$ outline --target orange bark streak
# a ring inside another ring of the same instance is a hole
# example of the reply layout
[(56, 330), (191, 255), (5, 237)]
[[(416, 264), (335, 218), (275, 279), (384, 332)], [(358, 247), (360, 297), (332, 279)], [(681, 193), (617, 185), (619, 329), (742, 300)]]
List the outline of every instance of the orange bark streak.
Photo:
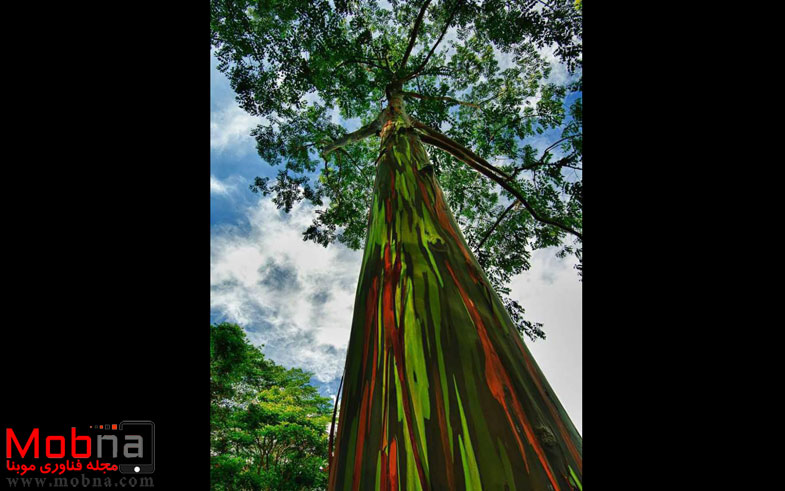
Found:
[(396, 193), (395, 186), (395, 175), (394, 171), (391, 170), (390, 175), (391, 173), (391, 185), (390, 183), (391, 198), (394, 202)]
[(435, 210), (439, 224), (451, 235), (455, 243), (463, 255), (466, 262), (466, 267), (473, 281), (477, 283), (480, 281), (478, 276), (474, 270), (473, 261), (471, 254), (464, 246), (463, 242), (449, 220), (443, 196), (436, 187), (435, 193), (437, 194)]
[(389, 462), (389, 483), (391, 491), (398, 491), (398, 484), (397, 461), (397, 449), (396, 440), (394, 440), (390, 443)]
[(366, 421), (365, 412), (367, 411), (368, 401), (368, 385), (365, 385), (363, 391), (359, 422), (359, 427), (357, 433), (355, 452), (355, 463), (352, 489), (356, 491), (359, 489), (359, 481), (361, 473), (363, 445), (366, 434)]
[(418, 179), (417, 182), (418, 186), (419, 186), (421, 191), (422, 197), (426, 205), (426, 207), (430, 212), (433, 208), (431, 204), (430, 199), (430, 198), (424, 185), (422, 180)]
[(383, 290), (382, 306), (385, 336), (385, 346), (390, 346), (391, 342), (391, 330), (394, 326), (395, 322), (394, 316), (395, 314), (393, 306), (393, 274), (391, 262), (391, 255), (389, 243), (385, 245), (384, 255)]
[(363, 369), (362, 373), (366, 373), (367, 356), (369, 345), (369, 339), (376, 314), (377, 296), (377, 277), (373, 277), (371, 287), (366, 300), (366, 320), (365, 324), (363, 356), (362, 363)]
[(485, 367), (486, 381), (494, 398), (501, 404), (512, 427), (528, 472), (528, 464), (522, 442), (515, 428), (513, 419), (505, 399), (504, 386), (508, 386), (515, 412), (523, 426), (525, 435), (538, 457), (555, 490), (559, 491), (559, 486), (552, 472), (542, 449), (534, 435), (530, 424), (524, 413), (520, 404), (513, 392), (510, 380), (489, 338), (481, 317), (472, 300), (468, 296), (457, 279), (449, 263), (445, 261), (446, 266), (476, 327), (485, 355)]

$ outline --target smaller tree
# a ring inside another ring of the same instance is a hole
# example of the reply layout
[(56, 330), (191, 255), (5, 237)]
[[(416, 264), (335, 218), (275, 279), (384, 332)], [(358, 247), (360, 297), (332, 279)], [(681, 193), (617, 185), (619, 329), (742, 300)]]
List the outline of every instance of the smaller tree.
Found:
[(265, 358), (260, 349), (250, 344), (242, 328), (233, 324), (224, 323), (211, 326), (210, 348), (211, 352), (211, 490), (287, 490), (324, 489), (327, 484), (327, 430), (330, 420), (332, 405), (330, 399), (319, 396), (317, 390), (308, 383), (312, 375), (299, 369), (286, 369)]

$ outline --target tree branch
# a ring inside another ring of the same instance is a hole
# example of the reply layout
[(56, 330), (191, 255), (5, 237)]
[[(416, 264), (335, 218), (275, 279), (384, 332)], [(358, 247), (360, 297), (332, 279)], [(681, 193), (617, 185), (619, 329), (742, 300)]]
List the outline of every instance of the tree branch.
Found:
[[(365, 65), (376, 68), (386, 71), (391, 72), (388, 68), (380, 65), (373, 62), (373, 60), (367, 59), (348, 59), (341, 62), (335, 69), (339, 68), (344, 65), (349, 63), (353, 63)], [(377, 60), (380, 61), (382, 60)]]
[(386, 64), (386, 70), (392, 75), (394, 75), (394, 72), (390, 64), (388, 55), (389, 49), (385, 41), (382, 53), (382, 46), (380, 46), (378, 51), (375, 46), (371, 45), (371, 50), (376, 54), (378, 59)]
[(423, 62), (409, 75), (404, 78), (404, 81), (409, 80), (417, 76), (426, 66), (430, 58), (433, 54), (435, 50), (440, 43), (449, 27), (454, 17), (458, 10), (458, 5), (461, 0), (457, 0), (455, 6), (452, 11), (439, 37), (430, 50)]
[(336, 197), (336, 201), (339, 205), (341, 201), (341, 195), (340, 191), (336, 189), (334, 185), (331, 185), (330, 180), (330, 175), (328, 161), (325, 157), (324, 162), (324, 172), (323, 172), (325, 183), (327, 188), (331, 188), (333, 193), (335, 193)]
[(541, 166), (566, 167), (575, 170), (581, 170), (583, 169), (569, 164), (574, 156), (578, 155), (576, 151), (568, 156), (560, 159), (554, 162), (544, 162), (542, 159), (539, 161), (529, 165), (522, 165), (516, 168), (512, 176), (516, 176), (520, 171), (527, 170), (531, 170)]
[(541, 159), (540, 158), (541, 162), (552, 148), (553, 148), (560, 143), (566, 140), (577, 137), (578, 136), (583, 136), (581, 135), (572, 135), (565, 137), (558, 140), (547, 148), (545, 150)]
[(401, 91), (401, 94), (405, 96), (416, 98), (423, 100), (439, 100), (453, 103), (466, 106), (471, 107), (482, 110), (483, 109), (480, 105), (473, 103), (461, 101), (450, 97), (434, 96), (424, 95), (412, 92)]
[(368, 180), (367, 176), (363, 176), (361, 168), (354, 158), (343, 148), (339, 148), (338, 151), (345, 155), (349, 160), (350, 164), (356, 169), (359, 175), (364, 177), (367, 185), (372, 188), (374, 184)]
[(477, 254), (482, 246), (490, 236), (495, 229), (516, 204), (521, 202), (515, 199), (504, 211), (486, 233), (480, 242), (476, 247)]
[[(425, 130), (425, 134), (421, 134), (421, 140), (425, 143), (435, 146), (452, 155), (495, 182), (519, 200), (536, 221), (554, 226), (577, 237), (582, 240), (582, 234), (577, 231), (550, 218), (543, 216), (536, 212), (520, 191), (511, 186), (508, 181), (512, 178), (490, 165), (483, 159), (479, 157), (479, 161), (472, 157), (473, 153), (447, 137), (423, 124), (413, 120), (414, 126)], [(499, 173), (507, 177), (508, 179), (501, 177)]]
[[(425, 69), (419, 73), (415, 74), (413, 78), (418, 78), (421, 76), (428, 75), (439, 76), (443, 77), (456, 78), (455, 72), (452, 68), (445, 66), (440, 66), (427, 69)], [(409, 79), (405, 79), (404, 82)]]
[(497, 168), (478, 155), (473, 152), (469, 149), (461, 145), (440, 132), (412, 118), (413, 127), (424, 130), (430, 136), (441, 141), (445, 145), (453, 148), (454, 152), (461, 154), (460, 160), (464, 161), (467, 158), (473, 161), (478, 165), (483, 167), (488, 171), (495, 174), (496, 176), (507, 180), (511, 180), (512, 176)]
[(578, 170), (583, 170), (579, 168), (570, 166), (569, 167), (568, 162), (578, 152), (574, 152), (568, 156), (561, 159), (553, 163), (546, 163), (545, 158), (549, 155), (549, 151), (558, 144), (566, 140), (583, 135), (571, 135), (558, 140), (547, 148), (546, 148), (538, 162), (533, 163), (529, 165), (522, 165), (516, 168), (513, 174), (515, 177), (521, 170), (530, 170), (543, 165), (551, 165), (572, 168)]
[(337, 149), (347, 145), (364, 139), (380, 131), (381, 129), (381, 120), (382, 114), (380, 114), (375, 120), (359, 129), (336, 140), (321, 151), (321, 156), (326, 159), (327, 155)]
[(423, 17), (428, 6), (431, 0), (426, 0), (421, 8), (417, 18), (410, 34), (409, 42), (403, 58), (399, 68), (399, 71), (404, 69), (416, 40), (419, 29), (422, 22)]

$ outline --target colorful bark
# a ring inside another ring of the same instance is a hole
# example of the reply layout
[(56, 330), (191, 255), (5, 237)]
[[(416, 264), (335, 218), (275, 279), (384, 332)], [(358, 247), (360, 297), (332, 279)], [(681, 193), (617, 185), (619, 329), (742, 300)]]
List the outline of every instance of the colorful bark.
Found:
[(404, 116), (394, 116), (381, 132), (383, 153), (378, 166), (368, 236), (359, 280), (329, 483), (330, 490), (414, 489), (563, 490), (581, 489), (582, 440), (523, 342), (463, 238), (429, 166), (429, 160), (416, 130), (408, 125)]

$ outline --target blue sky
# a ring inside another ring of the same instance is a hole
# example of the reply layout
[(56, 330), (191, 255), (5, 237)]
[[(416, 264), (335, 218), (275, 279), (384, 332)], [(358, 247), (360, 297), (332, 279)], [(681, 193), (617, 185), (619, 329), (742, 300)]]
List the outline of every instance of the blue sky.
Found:
[[(249, 132), (260, 120), (243, 112), (237, 105), (227, 79), (216, 68), (216, 60), (211, 57), (211, 322), (234, 322), (244, 327), (253, 343), (264, 346), (263, 351), (269, 358), (287, 367), (299, 367), (314, 373), (312, 381), (324, 395), (334, 396), (343, 367), (350, 329), (355, 291), (360, 268), (361, 251), (353, 251), (338, 243), (327, 248), (302, 240), (301, 233), (311, 222), (314, 210), (306, 203), (297, 204), (289, 215), (276, 208), (269, 199), (253, 193), (248, 188), (255, 176), (272, 177), (276, 171), (261, 160)], [(574, 261), (556, 259), (553, 249), (536, 251), (532, 255), (532, 269), (512, 279), (510, 295), (523, 305), (530, 319), (544, 324), (548, 339), (527, 344), (579, 431), (582, 427), (582, 350), (581, 284), (573, 267)], [(527, 142), (542, 151), (555, 138), (547, 133)], [(557, 67), (550, 78), (558, 80), (566, 75)]]

